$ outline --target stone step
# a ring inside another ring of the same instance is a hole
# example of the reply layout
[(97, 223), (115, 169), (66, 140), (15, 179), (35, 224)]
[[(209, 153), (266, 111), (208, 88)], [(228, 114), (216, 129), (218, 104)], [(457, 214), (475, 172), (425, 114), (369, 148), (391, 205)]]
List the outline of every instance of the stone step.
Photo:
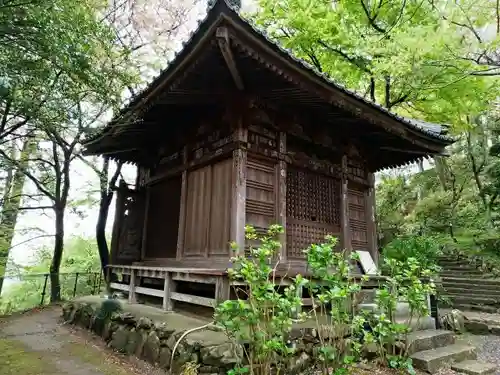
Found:
[(492, 306), (498, 305), (500, 308), (500, 298), (489, 298), (481, 296), (474, 294), (456, 294), (446, 293), (441, 296), (453, 302), (459, 303), (472, 304)]
[(474, 264), (461, 264), (458, 263), (454, 264), (439, 264), (439, 265), (442, 269), (443, 270), (466, 270), (481, 271), (478, 265)]
[[(491, 313), (497, 313), (499, 309), (495, 307), (491, 306), (473, 305), (475, 304), (459, 303), (453, 302), (450, 306), (454, 308), (463, 311), (473, 311)], [(450, 307), (449, 305), (443, 304), (439, 307), (449, 309)]]
[(484, 278), (450, 277), (442, 277), (442, 280), (441, 280), (443, 284), (449, 283), (462, 284), (476, 285), (489, 286), (500, 286), (500, 281), (499, 279), (489, 278)]
[(477, 358), (477, 356), (475, 348), (471, 346), (462, 344), (454, 344), (438, 348), (417, 352), (411, 355), (412, 362), (415, 368), (434, 374), (438, 372), (442, 368), (448, 366), (453, 363), (460, 362), (466, 360), (472, 360)]
[(455, 335), (452, 331), (431, 329), (426, 329), (428, 330), (423, 330), (411, 332), (408, 336), (406, 341), (408, 346), (408, 354), (413, 354), (417, 352), (443, 347), (449, 345), (455, 344)]
[(470, 375), (485, 375), (496, 374), (498, 367), (491, 363), (482, 362), (475, 360), (466, 360), (455, 364), (451, 366), (452, 370), (465, 374)]
[(475, 293), (478, 291), (483, 291), (487, 293), (489, 292), (493, 292), (500, 291), (500, 285), (486, 285), (471, 284), (459, 283), (451, 282), (453, 283), (445, 282), (443, 283), (438, 285), (439, 288), (446, 290), (450, 288), (459, 289), (464, 289), (471, 290)]
[(481, 279), (488, 278), (488, 275), (480, 271), (454, 270), (453, 271), (449, 270), (444, 270), (446, 271), (442, 271), (438, 274), (443, 278), (458, 277), (470, 278)]
[(471, 294), (484, 297), (491, 298), (496, 298), (496, 297), (500, 298), (500, 289), (491, 289), (489, 290), (480, 288), (479, 286), (470, 286), (462, 285), (461, 287), (451, 286), (442, 286), (446, 294), (462, 295), (467, 294)]

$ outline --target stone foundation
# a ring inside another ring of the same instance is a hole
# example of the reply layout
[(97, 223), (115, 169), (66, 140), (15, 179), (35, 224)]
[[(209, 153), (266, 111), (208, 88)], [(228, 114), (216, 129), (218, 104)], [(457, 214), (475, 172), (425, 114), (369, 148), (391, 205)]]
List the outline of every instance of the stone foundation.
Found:
[[(172, 365), (173, 374), (179, 373), (185, 364), (189, 363), (198, 365), (198, 374), (224, 374), (243, 359), (243, 348), (229, 341), (224, 333), (220, 331), (209, 322), (175, 313), (167, 313), (151, 307), (142, 305), (132, 305), (122, 302), (122, 311), (112, 313), (109, 317), (102, 319), (99, 309), (103, 299), (95, 297), (85, 297), (66, 303), (63, 307), (63, 317), (66, 323), (75, 325), (90, 330), (104, 340), (108, 346), (121, 353), (135, 356), (168, 371)], [(302, 328), (294, 330), (294, 337), (291, 337), (291, 345), (295, 345), (297, 352), (291, 362), (288, 374), (297, 373), (311, 364), (312, 352), (316, 342), (314, 330)], [(173, 347), (177, 348), (171, 364)], [(184, 335), (183, 339), (178, 341)]]

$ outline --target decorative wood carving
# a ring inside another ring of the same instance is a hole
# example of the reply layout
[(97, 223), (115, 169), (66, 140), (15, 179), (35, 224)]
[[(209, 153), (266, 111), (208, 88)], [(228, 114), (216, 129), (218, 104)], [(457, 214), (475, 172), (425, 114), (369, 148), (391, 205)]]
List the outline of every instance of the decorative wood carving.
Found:
[(144, 193), (142, 192), (127, 189), (122, 186), (117, 192), (117, 203), (114, 227), (113, 230), (112, 256), (113, 263), (122, 264), (130, 264), (135, 261), (139, 261), (141, 256), (142, 235), (144, 219)]

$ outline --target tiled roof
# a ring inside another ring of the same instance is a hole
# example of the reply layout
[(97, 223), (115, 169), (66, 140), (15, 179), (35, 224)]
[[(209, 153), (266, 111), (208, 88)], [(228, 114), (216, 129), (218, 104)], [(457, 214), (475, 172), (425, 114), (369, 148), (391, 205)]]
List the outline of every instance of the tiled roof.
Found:
[[(205, 16), (198, 21), (198, 25), (196, 29), (192, 31), (186, 41), (182, 44), (183, 48), (191, 43), (193, 39), (201, 30), (204, 26), (212, 12), (222, 5), (230, 12), (234, 13), (240, 20), (251, 28), (254, 33), (263, 38), (273, 47), (279, 52), (285, 55), (306, 70), (311, 72), (321, 79), (330, 86), (345, 93), (355, 99), (371, 106), (397, 120), (401, 123), (412, 129), (450, 144), (454, 139), (446, 134), (446, 127), (442, 125), (430, 123), (420, 120), (408, 118), (399, 115), (378, 104), (367, 99), (355, 92), (336, 82), (324, 72), (319, 72), (314, 66), (303, 60), (295, 56), (290, 49), (286, 49), (278, 43), (270, 38), (266, 32), (260, 28), (251, 20), (241, 15), (239, 11), (226, 0), (215, 0), (208, 6), (208, 10)], [(179, 62), (182, 50), (176, 54), (174, 58), (160, 74), (154, 79), (152, 83), (130, 100), (130, 101), (120, 112), (117, 117), (121, 116), (133, 106), (142, 100), (149, 90), (161, 81), (163, 76), (173, 67)]]

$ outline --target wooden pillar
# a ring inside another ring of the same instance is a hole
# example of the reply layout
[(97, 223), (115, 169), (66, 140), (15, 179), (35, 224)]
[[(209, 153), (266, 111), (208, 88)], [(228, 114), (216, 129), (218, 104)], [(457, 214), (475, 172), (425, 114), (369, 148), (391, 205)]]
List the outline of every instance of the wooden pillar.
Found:
[(150, 186), (145, 187), (146, 191), (144, 201), (144, 220), (142, 233), (141, 250), (141, 260), (145, 259), (146, 255), (147, 239), (147, 228), (149, 215), (148, 214), (149, 210), (150, 198)]
[(171, 297), (171, 293), (173, 292), (174, 282), (172, 278), (172, 273), (167, 271), (166, 273), (165, 271), (164, 287), (163, 304), (163, 310), (168, 311), (172, 311), (173, 309), (173, 305)]
[(341, 218), (342, 244), (344, 249), (348, 253), (350, 253), (352, 249), (351, 242), (351, 234), (349, 222), (349, 210), (348, 187), (348, 180), (347, 176), (348, 172), (347, 167), (347, 154), (342, 156), (341, 166), (342, 170), (341, 171)]
[[(180, 260), (183, 256), (185, 233), (186, 210), (187, 190), (187, 171), (186, 169), (182, 172), (181, 181), (181, 188), (180, 205), (179, 214), (178, 235), (177, 244), (176, 259)], [(187, 165), (187, 156), (188, 150), (187, 146), (184, 146), (182, 154), (182, 162), (185, 168)]]
[(378, 266), (379, 255), (378, 252), (377, 236), (376, 221), (375, 210), (376, 206), (375, 197), (375, 179), (374, 174), (370, 172), (368, 175), (369, 188), (367, 190), (365, 194), (366, 213), (367, 229), (367, 240), (370, 253), (376, 265)]
[(246, 213), (245, 207), (246, 203), (247, 158), (246, 141), (247, 143), (247, 130), (244, 126), (241, 117), (240, 117), (236, 128), (233, 134), (234, 141), (238, 143), (238, 148), (233, 151), (233, 169), (232, 173), (233, 181), (232, 201), (231, 210), (231, 241), (235, 241), (240, 252), (244, 252), (245, 246), (245, 235)]
[(129, 289), (128, 302), (131, 303), (135, 303), (137, 302), (136, 297), (136, 293), (135, 289), (136, 283), (136, 270), (132, 269), (131, 270), (130, 276)]
[(286, 242), (286, 188), (287, 166), (286, 160), (281, 160), (286, 153), (286, 132), (280, 132), (279, 137), (279, 154), (281, 159), (278, 163), (276, 173), (277, 203), (276, 208), (277, 224), (280, 224), (284, 229), (284, 233), (280, 236), (280, 241), (282, 245), (281, 254), (281, 260), (285, 262), (287, 257)]
[(224, 275), (222, 276), (218, 276), (216, 281), (215, 292), (215, 296), (216, 304), (219, 304), (230, 299), (230, 284), (228, 276)]

